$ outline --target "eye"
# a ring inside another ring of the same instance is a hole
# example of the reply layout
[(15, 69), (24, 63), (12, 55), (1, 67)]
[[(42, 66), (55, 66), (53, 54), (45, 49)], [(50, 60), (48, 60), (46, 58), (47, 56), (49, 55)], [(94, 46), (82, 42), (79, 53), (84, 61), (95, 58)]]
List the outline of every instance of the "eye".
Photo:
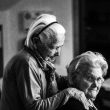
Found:
[(87, 79), (88, 81), (93, 82), (94, 79), (92, 78), (94, 77), (88, 76)]
[(54, 49), (54, 46), (49, 44), (46, 46), (50, 49)]
[(58, 50), (62, 47), (60, 46), (55, 48), (57, 49), (55, 50)]
[(102, 77), (101, 79), (100, 76), (97, 80), (98, 83), (103, 83), (104, 82), (104, 78)]

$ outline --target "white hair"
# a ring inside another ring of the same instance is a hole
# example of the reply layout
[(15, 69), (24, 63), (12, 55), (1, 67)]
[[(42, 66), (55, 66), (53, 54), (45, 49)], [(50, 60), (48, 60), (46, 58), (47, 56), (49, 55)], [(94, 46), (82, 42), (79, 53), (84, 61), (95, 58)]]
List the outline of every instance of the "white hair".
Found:
[(101, 54), (97, 52), (88, 51), (84, 53), (83, 53), (75, 58), (75, 59), (72, 60), (67, 69), (68, 74), (70, 83), (72, 82), (78, 73), (77, 71), (83, 71), (80, 69), (84, 69), (80, 67), (83, 67), (81, 66), (88, 65), (86, 66), (91, 67), (95, 68), (100, 67), (102, 69), (103, 75), (104, 77), (107, 73), (108, 65), (106, 60), (105, 59), (102, 55), (103, 54)]
[[(49, 14), (42, 14), (38, 17), (37, 17), (35, 21), (30, 25), (29, 30), (27, 34), (26, 41), (25, 40), (25, 45), (29, 47), (30, 46), (32, 42), (31, 43), (31, 38), (34, 33), (38, 33), (37, 34), (41, 31), (43, 30), (41, 29), (45, 29), (45, 31), (46, 31), (45, 27), (49, 28), (46, 26), (50, 26), (48, 27), (50, 28), (54, 31), (58, 30), (57, 31), (57, 32), (61, 32), (65, 33), (65, 31), (64, 27), (57, 22), (56, 16)], [(54, 27), (56, 27), (54, 30), (53, 26), (49, 25), (52, 24), (52, 25), (56, 24), (56, 26)], [(59, 29), (56, 29), (57, 28)]]

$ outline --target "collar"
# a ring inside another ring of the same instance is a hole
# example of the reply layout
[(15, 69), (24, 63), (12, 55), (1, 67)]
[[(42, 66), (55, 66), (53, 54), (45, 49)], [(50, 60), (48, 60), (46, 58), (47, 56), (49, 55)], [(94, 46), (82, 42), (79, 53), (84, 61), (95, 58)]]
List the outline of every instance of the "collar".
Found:
[(24, 49), (35, 58), (36, 62), (37, 62), (39, 67), (44, 71), (49, 71), (49, 73), (53, 73), (55, 70), (55, 68), (52, 63), (47, 61), (43, 59), (37, 50), (35, 52), (30, 48), (26, 46), (24, 46)]

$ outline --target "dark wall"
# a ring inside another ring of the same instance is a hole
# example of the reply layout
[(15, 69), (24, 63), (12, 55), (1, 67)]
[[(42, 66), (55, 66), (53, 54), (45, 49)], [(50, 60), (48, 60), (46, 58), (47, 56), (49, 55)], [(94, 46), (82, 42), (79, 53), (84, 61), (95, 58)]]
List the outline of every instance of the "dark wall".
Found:
[[(110, 66), (110, 0), (84, 0), (83, 2), (80, 0), (80, 53), (84, 52), (85, 51), (91, 50), (92, 51), (96, 51), (102, 53), (107, 60)], [(108, 73), (107, 77), (110, 77), (110, 70), (108, 70)]]

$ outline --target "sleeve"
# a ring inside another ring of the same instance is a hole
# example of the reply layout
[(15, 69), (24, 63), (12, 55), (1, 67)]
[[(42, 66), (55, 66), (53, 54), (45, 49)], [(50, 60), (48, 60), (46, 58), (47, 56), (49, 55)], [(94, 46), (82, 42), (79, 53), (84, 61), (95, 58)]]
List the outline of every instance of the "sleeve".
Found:
[(68, 91), (64, 90), (58, 93), (51, 97), (44, 99), (42, 99), (41, 94), (41, 89), (40, 80), (38, 76), (36, 76), (37, 80), (37, 82), (34, 81), (33, 77), (30, 77), (30, 73), (31, 75), (33, 71), (30, 68), (27, 62), (25, 61), (19, 61), (18, 65), (16, 66), (20, 68), (17, 68), (17, 86), (20, 98), (23, 104), (26, 109), (27, 110), (55, 110), (64, 104), (68, 101), (69, 97), (66, 92)]

